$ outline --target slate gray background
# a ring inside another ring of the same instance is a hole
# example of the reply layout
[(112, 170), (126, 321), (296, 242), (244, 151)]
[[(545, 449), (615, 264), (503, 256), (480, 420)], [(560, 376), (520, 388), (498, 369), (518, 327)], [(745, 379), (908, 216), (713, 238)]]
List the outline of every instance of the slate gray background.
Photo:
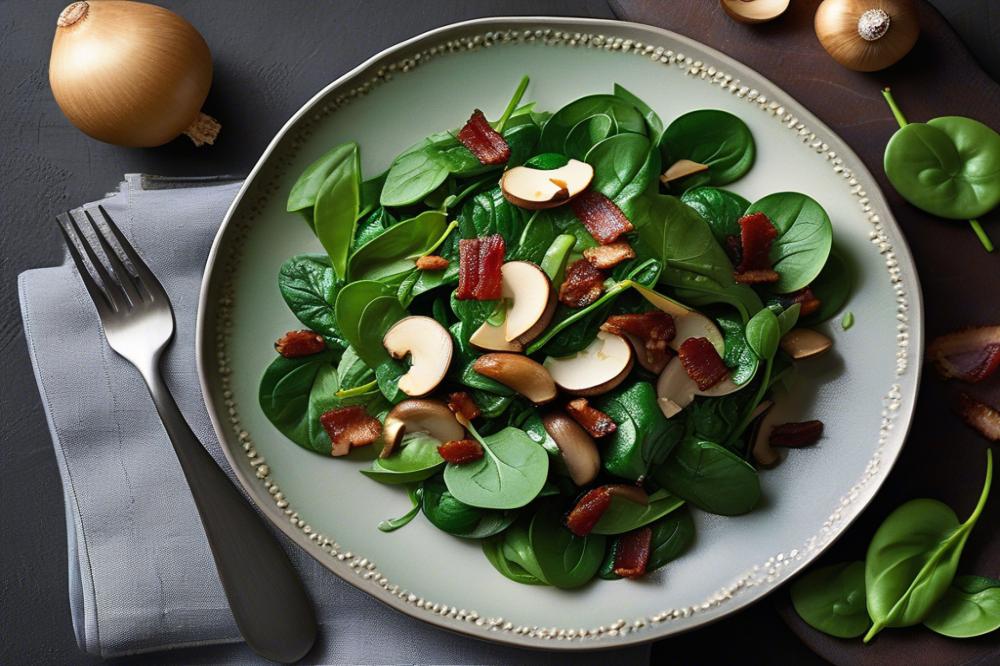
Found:
[[(205, 109), (222, 121), (223, 131), (216, 146), (197, 150), (185, 138), (154, 150), (125, 149), (94, 142), (70, 126), (52, 100), (47, 81), (47, 61), (55, 19), (67, 0), (0, 0), (0, 401), (0, 664), (98, 663), (77, 650), (72, 633), (66, 597), (66, 553), (61, 493), (54, 459), (24, 343), (15, 286), (17, 274), (25, 269), (60, 262), (62, 247), (52, 218), (56, 213), (97, 197), (115, 186), (123, 173), (138, 171), (167, 175), (243, 174), (248, 171), (274, 133), (298, 107), (324, 85), (379, 50), (432, 27), (476, 16), (507, 14), (565, 14), (613, 18), (612, 6), (602, 0), (413, 1), (325, 2), (302, 0), (159, 0), (191, 21), (205, 36), (215, 58), (215, 81)], [(779, 619), (769, 601), (700, 632), (663, 642), (654, 648), (654, 661), (696, 661), (700, 663), (824, 663), (805, 649)], [(961, 15), (987, 50), (996, 55), (996, 43), (974, 13)], [(710, 0), (674, 0), (662, 3), (664, 9), (688, 3), (708, 4)], [(188, 656), (211, 660), (211, 648)], [(953, 2), (983, 8), (993, 1)], [(137, 663), (155, 663), (155, 656), (128, 660)], [(613, 3), (618, 10), (630, 2)]]

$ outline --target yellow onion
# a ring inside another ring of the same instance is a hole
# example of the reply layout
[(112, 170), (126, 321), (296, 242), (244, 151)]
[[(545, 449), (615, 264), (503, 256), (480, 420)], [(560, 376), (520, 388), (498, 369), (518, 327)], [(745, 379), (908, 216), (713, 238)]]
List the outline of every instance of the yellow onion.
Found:
[(169, 10), (149, 4), (124, 0), (88, 0), (69, 4), (59, 16), (50, 59), (49, 74), (51, 89), (61, 110), (76, 127), (92, 137), (113, 144), (137, 147), (159, 146), (184, 133), (198, 146), (213, 143), (220, 127), (216, 120), (200, 112), (212, 82), (211, 54), (204, 39), (190, 23)]
[(919, 26), (914, 0), (825, 0), (816, 11), (814, 26), (818, 39), (830, 55), (842, 65), (850, 69), (867, 72), (881, 70), (895, 63), (910, 51), (919, 36)]

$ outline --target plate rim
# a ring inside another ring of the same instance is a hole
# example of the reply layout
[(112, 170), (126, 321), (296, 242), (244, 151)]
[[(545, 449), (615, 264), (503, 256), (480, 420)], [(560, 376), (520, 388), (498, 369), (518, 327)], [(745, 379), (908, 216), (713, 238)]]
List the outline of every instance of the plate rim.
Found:
[[(431, 29), (385, 48), (329, 83), (307, 100), (279, 129), (244, 180), (215, 235), (205, 265), (198, 302), (195, 345), (198, 376), (203, 399), (220, 446), (238, 481), (260, 511), (299, 547), (345, 581), (396, 610), (441, 629), (482, 640), (519, 647), (560, 651), (615, 649), (642, 644), (705, 626), (743, 609), (773, 593), (832, 545), (868, 507), (896, 464), (912, 424), (921, 375), (924, 346), (924, 310), (919, 278), (908, 244), (873, 174), (844, 140), (791, 95), (756, 70), (699, 41), (656, 26), (610, 19), (545, 16), (500, 16), (465, 20)], [(260, 501), (262, 482), (235, 453), (232, 432), (220, 415), (226, 410), (215, 401), (216, 386), (209, 380), (209, 365), (215, 357), (209, 332), (214, 326), (217, 266), (232, 222), (259, 175), (282, 142), (306, 115), (331, 93), (423, 43), (438, 44), (451, 34), (460, 39), (471, 29), (522, 30), (529, 26), (534, 29), (575, 27), (589, 31), (636, 31), (673, 41), (711, 57), (714, 64), (750, 77), (774, 91), (785, 105), (792, 105), (797, 118), (826, 141), (837, 142), (837, 153), (867, 190), (865, 195), (876, 205), (880, 224), (889, 231), (892, 243), (885, 243), (907, 270), (898, 279), (905, 287), (909, 344), (902, 372), (897, 368), (893, 389), (899, 404), (891, 427), (882, 429), (877, 450), (882, 467), (863, 501), (850, 508), (850, 514), (828, 540), (785, 572), (740, 599), (732, 599), (721, 612), (694, 618), (685, 613), (681, 623), (664, 622), (641, 631), (619, 631), (614, 628), (583, 640), (543, 640), (557, 637), (551, 634), (530, 635), (497, 630), (487, 623), (461, 621), (405, 601), (383, 587), (376, 587), (350, 567), (320, 549), (271, 502)]]

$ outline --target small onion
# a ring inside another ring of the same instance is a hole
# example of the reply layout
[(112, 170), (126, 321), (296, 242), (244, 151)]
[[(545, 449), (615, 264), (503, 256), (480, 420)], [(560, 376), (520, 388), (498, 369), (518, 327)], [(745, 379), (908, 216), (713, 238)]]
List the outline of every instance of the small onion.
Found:
[(88, 0), (69, 4), (59, 16), (50, 59), (49, 78), (54, 97), (63, 112), (76, 127), (92, 137), (113, 144), (137, 147), (159, 146), (185, 133), (197, 146), (213, 143), (220, 127), (216, 120), (200, 112), (212, 82), (211, 54), (204, 39), (190, 23), (169, 10), (149, 4), (124, 0)]
[(884, 69), (895, 63), (908, 53), (914, 45), (919, 35), (919, 24), (914, 0), (825, 0), (819, 7), (815, 16), (814, 26), (818, 39), (826, 50), (838, 63), (852, 70), (868, 72)]

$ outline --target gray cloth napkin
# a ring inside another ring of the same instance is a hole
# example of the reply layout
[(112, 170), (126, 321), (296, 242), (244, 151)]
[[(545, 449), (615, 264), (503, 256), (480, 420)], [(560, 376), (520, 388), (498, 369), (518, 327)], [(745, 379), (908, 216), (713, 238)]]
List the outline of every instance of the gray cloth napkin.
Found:
[[(74, 629), (82, 650), (105, 657), (173, 648), (240, 642), (190, 495), (173, 452), (138, 373), (107, 346), (93, 306), (70, 260), (60, 266), (27, 271), (19, 276), (20, 299), (27, 342), (54, 445), (65, 497), (69, 558), (69, 595)], [(199, 288), (211, 241), (241, 183), (225, 179), (168, 179), (132, 174), (101, 202), (144, 257), (171, 297), (177, 322), (176, 337), (162, 364), (165, 380), (189, 423), (223, 469), (229, 470), (204, 407), (196, 371), (194, 337)], [(338, 664), (401, 663), (466, 664), (606, 664), (648, 663), (648, 648), (566, 655), (503, 647), (443, 632), (395, 611), (344, 582), (279, 534), (311, 593), (321, 624), (319, 643), (304, 663)], [(243, 643), (158, 655), (160, 663), (261, 663)]]

